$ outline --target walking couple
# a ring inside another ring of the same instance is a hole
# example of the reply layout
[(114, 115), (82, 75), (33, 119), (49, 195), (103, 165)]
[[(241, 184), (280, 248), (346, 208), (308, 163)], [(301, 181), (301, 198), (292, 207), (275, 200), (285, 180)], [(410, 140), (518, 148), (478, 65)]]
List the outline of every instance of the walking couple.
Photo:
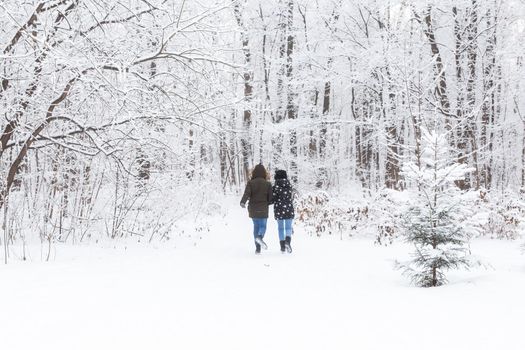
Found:
[(240, 203), (241, 207), (245, 208), (248, 201), (248, 207), (249, 217), (253, 219), (254, 232), (253, 230), (256, 249), (255, 253), (260, 255), (261, 249), (267, 249), (267, 246), (263, 239), (266, 232), (267, 222), (269, 214), (269, 205), (274, 205), (274, 216), (277, 221), (281, 252), (292, 253), (291, 242), (291, 238), (293, 231), (292, 227), (294, 215), (294, 210), (292, 198), (292, 194), (293, 190), (285, 170), (277, 170), (274, 177), (275, 181), (273, 186), (268, 180), (269, 176), (265, 168), (262, 164), (257, 164), (254, 169), (250, 181), (247, 183), (245, 191)]

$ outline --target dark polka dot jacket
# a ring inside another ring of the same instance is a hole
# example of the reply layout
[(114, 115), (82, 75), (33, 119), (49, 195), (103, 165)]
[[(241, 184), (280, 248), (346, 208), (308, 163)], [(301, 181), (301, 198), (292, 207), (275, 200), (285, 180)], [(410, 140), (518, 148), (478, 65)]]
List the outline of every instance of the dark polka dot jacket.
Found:
[(293, 189), (288, 179), (277, 179), (273, 187), (273, 196), (274, 212), (274, 216), (276, 220), (290, 219), (294, 219), (293, 194)]

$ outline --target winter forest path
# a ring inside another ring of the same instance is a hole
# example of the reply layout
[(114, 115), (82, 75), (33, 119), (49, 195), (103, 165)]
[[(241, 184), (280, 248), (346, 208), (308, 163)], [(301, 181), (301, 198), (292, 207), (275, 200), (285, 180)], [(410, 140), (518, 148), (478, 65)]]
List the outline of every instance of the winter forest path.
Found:
[(69, 349), (149, 349), (243, 349), (329, 349), (472, 350), (485, 349), (525, 350), (521, 319), (525, 313), (525, 264), (515, 242), (479, 241), (473, 247), (493, 264), (495, 269), (452, 273), (450, 285), (434, 289), (411, 288), (399, 272), (392, 269), (394, 258), (404, 258), (408, 252), (406, 246), (377, 247), (368, 239), (346, 240), (310, 237), (298, 230), (293, 240), (294, 254), (282, 255), (279, 251), (275, 222), (270, 218), (266, 241), (270, 248), (260, 256), (254, 256), (250, 222), (243, 210), (234, 207), (223, 222), (217, 223), (196, 247), (130, 247), (123, 249), (59, 246), (56, 260), (49, 263), (16, 263), (0, 267), (0, 329), (1, 349)]

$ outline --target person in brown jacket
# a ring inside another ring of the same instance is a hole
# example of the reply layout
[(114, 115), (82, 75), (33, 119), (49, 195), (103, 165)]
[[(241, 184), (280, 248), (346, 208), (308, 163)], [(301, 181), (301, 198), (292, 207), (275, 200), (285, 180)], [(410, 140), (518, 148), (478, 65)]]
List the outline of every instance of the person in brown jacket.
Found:
[(245, 208), (248, 201), (248, 207), (249, 217), (252, 219), (254, 228), (253, 232), (256, 249), (255, 253), (260, 254), (262, 248), (267, 250), (267, 246), (263, 239), (266, 232), (267, 221), (269, 214), (269, 206), (272, 201), (272, 188), (271, 183), (267, 180), (268, 174), (265, 168), (262, 164), (257, 164), (253, 170), (251, 180), (248, 181), (240, 203), (241, 207)]

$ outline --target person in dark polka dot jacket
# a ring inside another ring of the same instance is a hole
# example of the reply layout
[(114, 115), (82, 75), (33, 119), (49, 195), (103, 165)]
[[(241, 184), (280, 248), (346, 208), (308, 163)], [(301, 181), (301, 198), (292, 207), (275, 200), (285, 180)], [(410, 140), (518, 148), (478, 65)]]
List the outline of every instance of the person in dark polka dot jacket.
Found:
[(292, 253), (291, 242), (291, 237), (293, 233), (293, 221), (295, 212), (293, 204), (293, 191), (294, 191), (288, 178), (285, 170), (277, 170), (274, 177), (275, 181), (272, 190), (273, 194), (274, 216), (277, 221), (281, 252), (285, 252)]

